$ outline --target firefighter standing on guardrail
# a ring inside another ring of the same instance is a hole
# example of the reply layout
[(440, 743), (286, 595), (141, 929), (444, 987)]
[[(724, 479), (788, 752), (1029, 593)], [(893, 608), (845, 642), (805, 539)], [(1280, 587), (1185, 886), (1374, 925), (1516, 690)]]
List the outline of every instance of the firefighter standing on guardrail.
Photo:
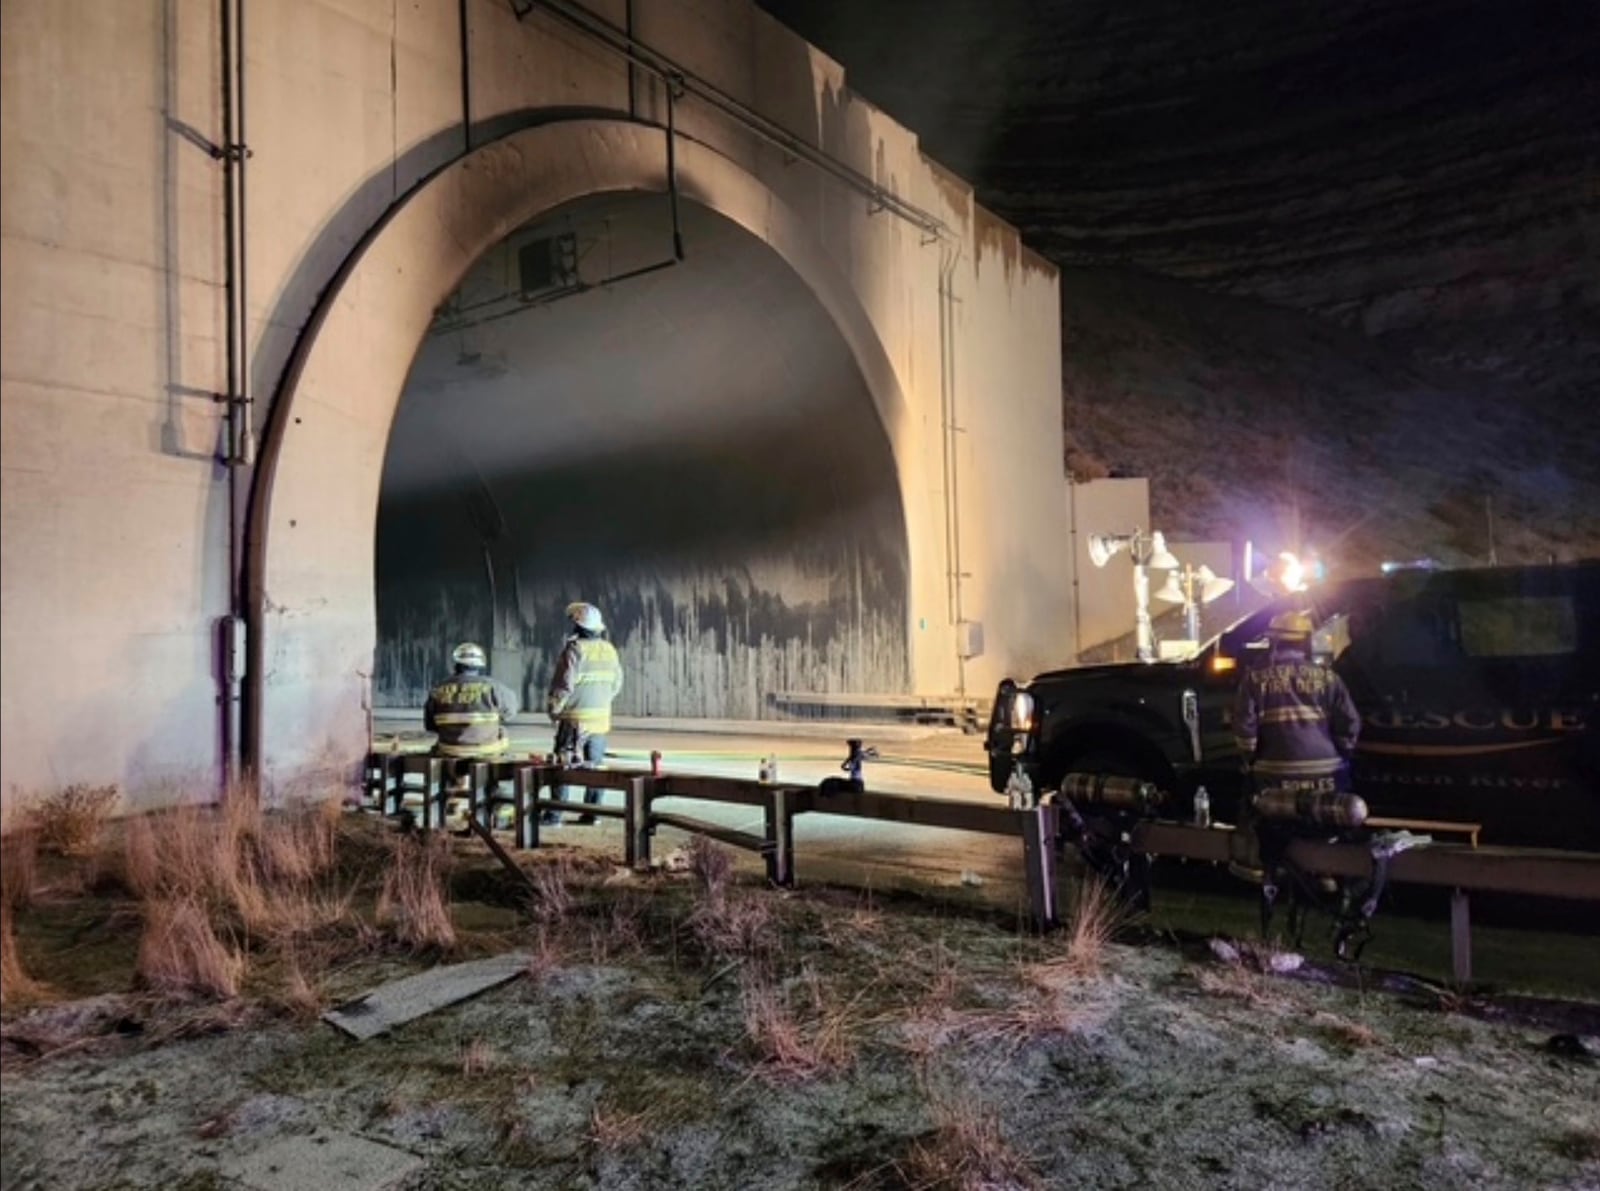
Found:
[[(566, 613), (571, 628), (554, 668), (547, 695), (547, 711), (557, 726), (554, 748), (561, 763), (599, 766), (604, 760), (607, 736), (611, 728), (611, 708), (624, 683), (619, 655), (611, 642), (605, 639), (605, 625), (598, 607), (580, 601), (567, 606)], [(584, 795), (584, 803), (597, 804), (600, 791), (587, 789)], [(571, 788), (562, 787), (560, 798), (572, 802)], [(542, 818), (545, 823), (559, 822), (559, 816), (548, 813)], [(594, 816), (585, 814), (578, 819), (578, 823), (593, 823)]]

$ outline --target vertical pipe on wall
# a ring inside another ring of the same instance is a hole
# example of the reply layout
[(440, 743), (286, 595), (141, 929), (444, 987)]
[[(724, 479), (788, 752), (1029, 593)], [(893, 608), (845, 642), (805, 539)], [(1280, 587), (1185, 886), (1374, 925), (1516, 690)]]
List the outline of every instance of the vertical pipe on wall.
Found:
[(461, 90), (462, 124), (465, 152), (471, 152), (473, 148), (471, 102), (469, 0), (459, 0), (460, 82)]
[(680, 87), (676, 80), (669, 78), (666, 85), (667, 99), (666, 152), (667, 157), (668, 189), (672, 226), (673, 252), (675, 261), (680, 262), (684, 261), (684, 251), (680, 220), (676, 165), (676, 140), (675, 107)]
[(236, 791), (245, 777), (242, 706), (246, 650), (246, 595), (244, 587), (244, 527), (254, 455), (253, 401), (250, 381), (246, 233), (246, 162), (249, 156), (245, 133), (244, 0), (220, 0), (222, 129), (220, 145), (213, 151), (224, 163), (224, 268), (226, 385), (222, 398), (226, 406), (226, 445), (221, 460), (228, 469), (229, 613), (221, 622), (218, 643), (223, 681), (222, 710), (224, 796)]
[(943, 447), (948, 614), (956, 633), (957, 697), (966, 697), (966, 646), (961, 636), (964, 617), (961, 586), (963, 575), (961, 555), (957, 436), (955, 358), (955, 302), (953, 278), (959, 258), (959, 249), (948, 244), (942, 251), (938, 286), (941, 404), (941, 435)]

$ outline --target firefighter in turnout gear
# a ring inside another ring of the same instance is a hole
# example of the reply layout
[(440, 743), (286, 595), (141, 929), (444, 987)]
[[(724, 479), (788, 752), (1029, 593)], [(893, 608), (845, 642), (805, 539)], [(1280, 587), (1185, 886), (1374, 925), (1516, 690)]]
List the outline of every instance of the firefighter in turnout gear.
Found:
[(453, 675), (431, 690), (424, 709), (424, 727), (437, 735), (436, 754), (448, 758), (475, 759), (496, 757), (504, 753), (509, 745), (504, 725), (519, 709), (517, 697), (512, 689), (488, 676), (486, 654), (480, 645), (469, 642), (457, 645), (452, 654)]
[[(616, 648), (605, 637), (605, 625), (598, 607), (578, 601), (567, 606), (566, 615), (571, 627), (554, 669), (547, 695), (547, 712), (556, 724), (555, 751), (562, 763), (596, 766), (603, 764), (607, 736), (611, 729), (611, 706), (624, 685), (621, 664)], [(598, 804), (599, 790), (586, 789), (584, 803)], [(580, 816), (578, 823), (593, 823), (593, 815)], [(570, 788), (563, 788), (561, 798), (572, 801)], [(559, 816), (547, 813), (544, 822), (559, 822)]]
[(1233, 712), (1233, 730), (1245, 775), (1236, 831), (1230, 842), (1230, 870), (1237, 876), (1263, 884), (1265, 915), (1269, 915), (1274, 898), (1273, 875), (1288, 837), (1259, 819), (1255, 800), (1271, 791), (1292, 796), (1329, 794), (1348, 790), (1348, 762), (1353, 754), (1360, 726), (1359, 713), (1343, 681), (1332, 669), (1311, 660), (1310, 651), (1314, 624), (1306, 612), (1285, 612), (1273, 617), (1267, 629), (1272, 651), (1266, 665), (1245, 674), (1237, 690)]
[(455, 763), (448, 767), (450, 793), (445, 802), (445, 821), (454, 830), (465, 831), (464, 818), (469, 812), (471, 779), (466, 762), (492, 759), (505, 754), (509, 743), (504, 725), (519, 709), (518, 697), (510, 688), (488, 676), (486, 652), (476, 643), (464, 642), (452, 651), (453, 675), (432, 688), (424, 708), (424, 727), (438, 736), (433, 753)]
[(1269, 664), (1244, 676), (1238, 689), (1233, 713), (1233, 731), (1242, 760), (1256, 779), (1257, 790), (1276, 787), (1328, 791), (1347, 788), (1348, 762), (1353, 755), (1361, 722), (1353, 700), (1340, 677), (1330, 668), (1312, 661), (1309, 643), (1315, 626), (1305, 612), (1289, 612), (1276, 615), (1267, 627), (1272, 650)]

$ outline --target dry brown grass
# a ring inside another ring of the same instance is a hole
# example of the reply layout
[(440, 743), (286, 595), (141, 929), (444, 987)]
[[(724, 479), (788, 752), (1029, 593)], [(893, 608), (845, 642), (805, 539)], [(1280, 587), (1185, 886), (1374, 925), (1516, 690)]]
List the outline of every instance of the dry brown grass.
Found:
[(748, 967), (740, 974), (745, 1031), (759, 1058), (756, 1073), (778, 1082), (803, 1080), (843, 1069), (854, 1059), (855, 1050), (851, 1004), (842, 1006), (833, 1001), (814, 972), (808, 969), (790, 989), (780, 988), (766, 973)]
[(1273, 992), (1264, 976), (1248, 967), (1241, 965), (1216, 968), (1206, 967), (1195, 970), (1195, 979), (1200, 990), (1210, 996), (1241, 1002), (1252, 1007), (1264, 1008), (1281, 1005), (1281, 998)]
[(705, 836), (693, 833), (685, 847), (689, 871), (699, 886), (706, 901), (718, 901), (724, 897), (732, 877), (734, 866), (733, 854)]
[(1320, 1011), (1314, 1014), (1310, 1024), (1331, 1039), (1353, 1050), (1370, 1048), (1379, 1044), (1379, 1036), (1369, 1025), (1326, 1012)]
[(934, 1131), (912, 1145), (904, 1161), (896, 1164), (907, 1187), (928, 1191), (935, 1188), (962, 1191), (1031, 1191), (1045, 1187), (1031, 1160), (1009, 1145), (1000, 1128), (998, 1114), (972, 1099), (935, 1103), (933, 1107)]
[(659, 1131), (656, 1112), (649, 1109), (638, 1111), (626, 1111), (613, 1106), (598, 1103), (592, 1108), (587, 1140), (601, 1150), (610, 1151), (637, 1148), (652, 1140)]
[(0, 900), (10, 909), (24, 909), (31, 905), (37, 882), (40, 837), (38, 829), (31, 823), (24, 821), (13, 824), (0, 840)]
[(772, 950), (778, 939), (771, 902), (764, 896), (725, 894), (717, 898), (706, 897), (696, 907), (687, 920), (693, 938), (708, 954), (727, 959), (762, 956)]
[(1102, 974), (1107, 950), (1116, 935), (1128, 922), (1128, 909), (1101, 879), (1087, 876), (1079, 881), (1066, 937), (1065, 963), (1080, 977), (1093, 977)]
[(12, 903), (8, 900), (0, 901), (0, 1006), (10, 1007), (20, 1002), (27, 1002), (39, 999), (46, 993), (45, 987), (28, 973), (22, 963), (15, 935)]
[(529, 981), (535, 985), (542, 983), (550, 974), (561, 966), (562, 958), (561, 950), (553, 932), (548, 926), (541, 925), (536, 928), (524, 972)]
[(392, 854), (392, 862), (385, 876), (377, 907), (378, 918), (399, 942), (417, 950), (433, 948), (447, 950), (454, 947), (457, 937), (451, 913), (447, 881), (453, 858), (448, 837), (435, 833), (423, 838), (403, 837), (396, 841)]
[(219, 937), (203, 903), (194, 896), (151, 899), (145, 906), (146, 920), (135, 972), (142, 985), (159, 992), (183, 995), (195, 993), (224, 998), (236, 997), (244, 968), (244, 960)]
[(40, 847), (65, 856), (90, 856), (98, 849), (104, 829), (121, 796), (116, 785), (100, 786), (73, 784), (51, 794), (35, 797), (25, 808), (24, 815), (36, 830)]
[(570, 858), (563, 854), (550, 863), (538, 865), (530, 870), (529, 875), (538, 896), (535, 912), (539, 920), (548, 926), (557, 926), (569, 918), (576, 904), (573, 882), (575, 871)]
[(285, 952), (283, 990), (279, 999), (280, 1005), (296, 1018), (308, 1021), (319, 1017), (328, 1003), (328, 999), (322, 987), (320, 976), (315, 966), (309, 974), (299, 952), (291, 947)]
[(464, 1078), (478, 1078), (491, 1072), (498, 1065), (498, 1056), (487, 1039), (479, 1037), (470, 1039), (461, 1046), (460, 1051), (461, 1072)]

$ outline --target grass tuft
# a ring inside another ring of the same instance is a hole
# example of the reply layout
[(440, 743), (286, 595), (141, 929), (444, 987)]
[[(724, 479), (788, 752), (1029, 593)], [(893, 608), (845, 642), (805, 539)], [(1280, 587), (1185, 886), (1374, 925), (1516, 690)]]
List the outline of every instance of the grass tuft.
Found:
[(808, 969), (792, 989), (778, 986), (762, 971), (749, 967), (740, 974), (745, 1031), (758, 1056), (757, 1072), (776, 1082), (804, 1080), (840, 1070), (854, 1059), (850, 1008), (833, 1002), (813, 970)]
[(432, 949), (449, 950), (455, 946), (457, 936), (451, 914), (447, 882), (452, 860), (449, 839), (434, 832), (426, 837), (403, 837), (396, 841), (378, 901), (378, 916), (399, 942), (416, 950)]
[(973, 1100), (934, 1104), (933, 1112), (935, 1127), (931, 1134), (913, 1143), (899, 1171), (907, 1185), (917, 1188), (949, 1188), (955, 1191), (1032, 1191), (1045, 1187), (1031, 1161), (1011, 1147), (1001, 1131), (998, 1114)]
[(202, 902), (194, 896), (155, 899), (147, 903), (145, 929), (140, 944), (136, 973), (142, 985), (159, 992), (182, 995), (197, 993), (222, 998), (236, 997), (244, 966), (243, 960), (218, 936)]
[(116, 785), (98, 786), (73, 784), (51, 794), (35, 798), (23, 813), (38, 833), (39, 844), (43, 849), (67, 856), (92, 856), (99, 845), (103, 831), (121, 796)]
[(15, 935), (12, 903), (7, 899), (0, 902), (0, 1005), (9, 1008), (20, 1002), (30, 1002), (41, 998), (46, 992), (45, 986), (33, 978), (23, 966)]
[(721, 900), (725, 895), (733, 875), (734, 861), (731, 853), (707, 837), (697, 833), (691, 836), (685, 848), (689, 870), (707, 901), (713, 902)]

